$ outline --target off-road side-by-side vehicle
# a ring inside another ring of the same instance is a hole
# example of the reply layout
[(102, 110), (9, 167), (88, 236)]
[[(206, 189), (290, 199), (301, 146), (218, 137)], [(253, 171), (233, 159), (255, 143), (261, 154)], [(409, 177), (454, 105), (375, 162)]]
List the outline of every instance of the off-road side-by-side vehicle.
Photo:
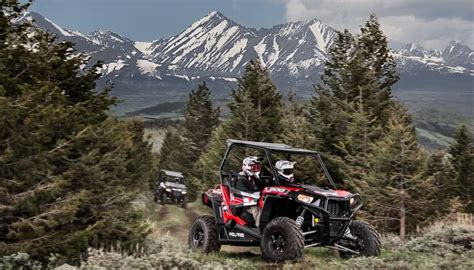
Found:
[[(379, 235), (373, 227), (365, 222), (354, 219), (357, 212), (362, 206), (361, 196), (337, 188), (318, 152), (304, 149), (294, 148), (284, 144), (231, 140), (227, 140), (228, 147), (220, 168), (220, 178), (221, 184), (212, 189), (202, 193), (202, 202), (213, 209), (214, 216), (199, 216), (191, 226), (188, 238), (188, 245), (192, 250), (206, 252), (219, 252), (221, 245), (248, 246), (260, 246), (263, 259), (269, 262), (276, 262), (298, 259), (305, 248), (322, 246), (337, 250), (343, 259), (354, 256), (379, 256), (381, 246)], [(262, 191), (246, 192), (236, 189), (236, 183), (242, 175), (239, 171), (243, 158), (250, 155), (259, 156), (261, 163), (260, 179), (266, 183)], [(294, 181), (281, 181), (275, 168), (278, 159), (295, 164), (294, 173)], [(246, 210), (250, 207), (258, 207), (260, 211), (259, 222)]]
[(161, 170), (159, 176), (155, 190), (155, 200), (156, 202), (160, 201), (161, 205), (162, 204), (174, 203), (179, 205), (183, 208), (186, 208), (187, 200), (186, 193), (187, 195), (186, 187), (184, 184), (184, 178), (182, 173), (173, 171), (165, 170)]

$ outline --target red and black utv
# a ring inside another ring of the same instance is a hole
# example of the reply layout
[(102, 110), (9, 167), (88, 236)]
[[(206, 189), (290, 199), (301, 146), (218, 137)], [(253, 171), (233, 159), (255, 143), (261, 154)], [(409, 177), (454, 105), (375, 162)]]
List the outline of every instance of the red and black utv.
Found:
[[(228, 147), (220, 168), (220, 185), (202, 194), (202, 202), (213, 209), (214, 216), (199, 216), (191, 226), (188, 239), (190, 249), (206, 252), (219, 252), (221, 245), (250, 246), (260, 246), (263, 259), (270, 262), (276, 262), (298, 259), (305, 248), (322, 246), (337, 250), (345, 258), (355, 256), (379, 256), (381, 246), (379, 235), (373, 227), (365, 222), (354, 220), (356, 212), (362, 207), (361, 196), (342, 190), (338, 190), (318, 152), (304, 149), (294, 148), (284, 144), (231, 140), (227, 140)], [(244, 158), (251, 155), (260, 157), (261, 169), (260, 180), (265, 183), (263, 189), (253, 192), (243, 191), (236, 188), (236, 183), (243, 174), (239, 172)], [(295, 181), (280, 181), (275, 166), (277, 160), (289, 161), (296, 164), (294, 171)], [(258, 207), (260, 212), (258, 225), (254, 217), (246, 210), (252, 207)], [(325, 181), (330, 186), (323, 186)]]

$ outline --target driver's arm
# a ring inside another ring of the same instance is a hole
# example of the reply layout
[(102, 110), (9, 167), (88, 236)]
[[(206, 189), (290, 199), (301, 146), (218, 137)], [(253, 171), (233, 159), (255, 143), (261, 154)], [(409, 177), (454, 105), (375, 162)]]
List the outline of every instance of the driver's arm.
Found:
[(259, 188), (245, 176), (240, 176), (240, 174), (236, 183), (235, 188), (241, 191), (253, 192), (254, 191), (259, 191)]

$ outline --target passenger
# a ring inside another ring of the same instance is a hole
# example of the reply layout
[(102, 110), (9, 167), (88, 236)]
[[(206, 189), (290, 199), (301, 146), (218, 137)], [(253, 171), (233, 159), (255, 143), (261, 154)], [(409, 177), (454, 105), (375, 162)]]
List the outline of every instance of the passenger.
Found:
[(291, 184), (294, 180), (294, 164), (297, 162), (293, 162), (286, 160), (278, 160), (275, 165), (275, 170), (276, 168), (278, 174), (277, 176), (280, 183), (284, 184), (286, 182), (290, 182)]

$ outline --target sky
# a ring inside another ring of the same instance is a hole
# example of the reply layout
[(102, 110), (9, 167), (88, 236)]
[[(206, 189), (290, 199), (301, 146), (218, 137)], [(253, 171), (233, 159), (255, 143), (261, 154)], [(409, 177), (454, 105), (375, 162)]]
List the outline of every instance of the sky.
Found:
[(245, 26), (256, 28), (267, 27), (291, 21), (307, 20), (316, 18), (339, 30), (346, 28), (356, 33), (371, 12), (377, 15), (384, 31), (389, 39), (391, 46), (396, 48), (411, 42), (419, 43), (428, 48), (441, 49), (451, 40), (463, 41), (472, 48), (474, 44), (474, 1), (470, 0), (35, 0), (31, 9), (54, 21), (66, 29), (75, 30), (87, 33), (100, 29), (119, 33), (134, 40), (147, 41), (170, 37), (180, 32), (197, 20), (214, 11), (219, 11), (227, 17)]

